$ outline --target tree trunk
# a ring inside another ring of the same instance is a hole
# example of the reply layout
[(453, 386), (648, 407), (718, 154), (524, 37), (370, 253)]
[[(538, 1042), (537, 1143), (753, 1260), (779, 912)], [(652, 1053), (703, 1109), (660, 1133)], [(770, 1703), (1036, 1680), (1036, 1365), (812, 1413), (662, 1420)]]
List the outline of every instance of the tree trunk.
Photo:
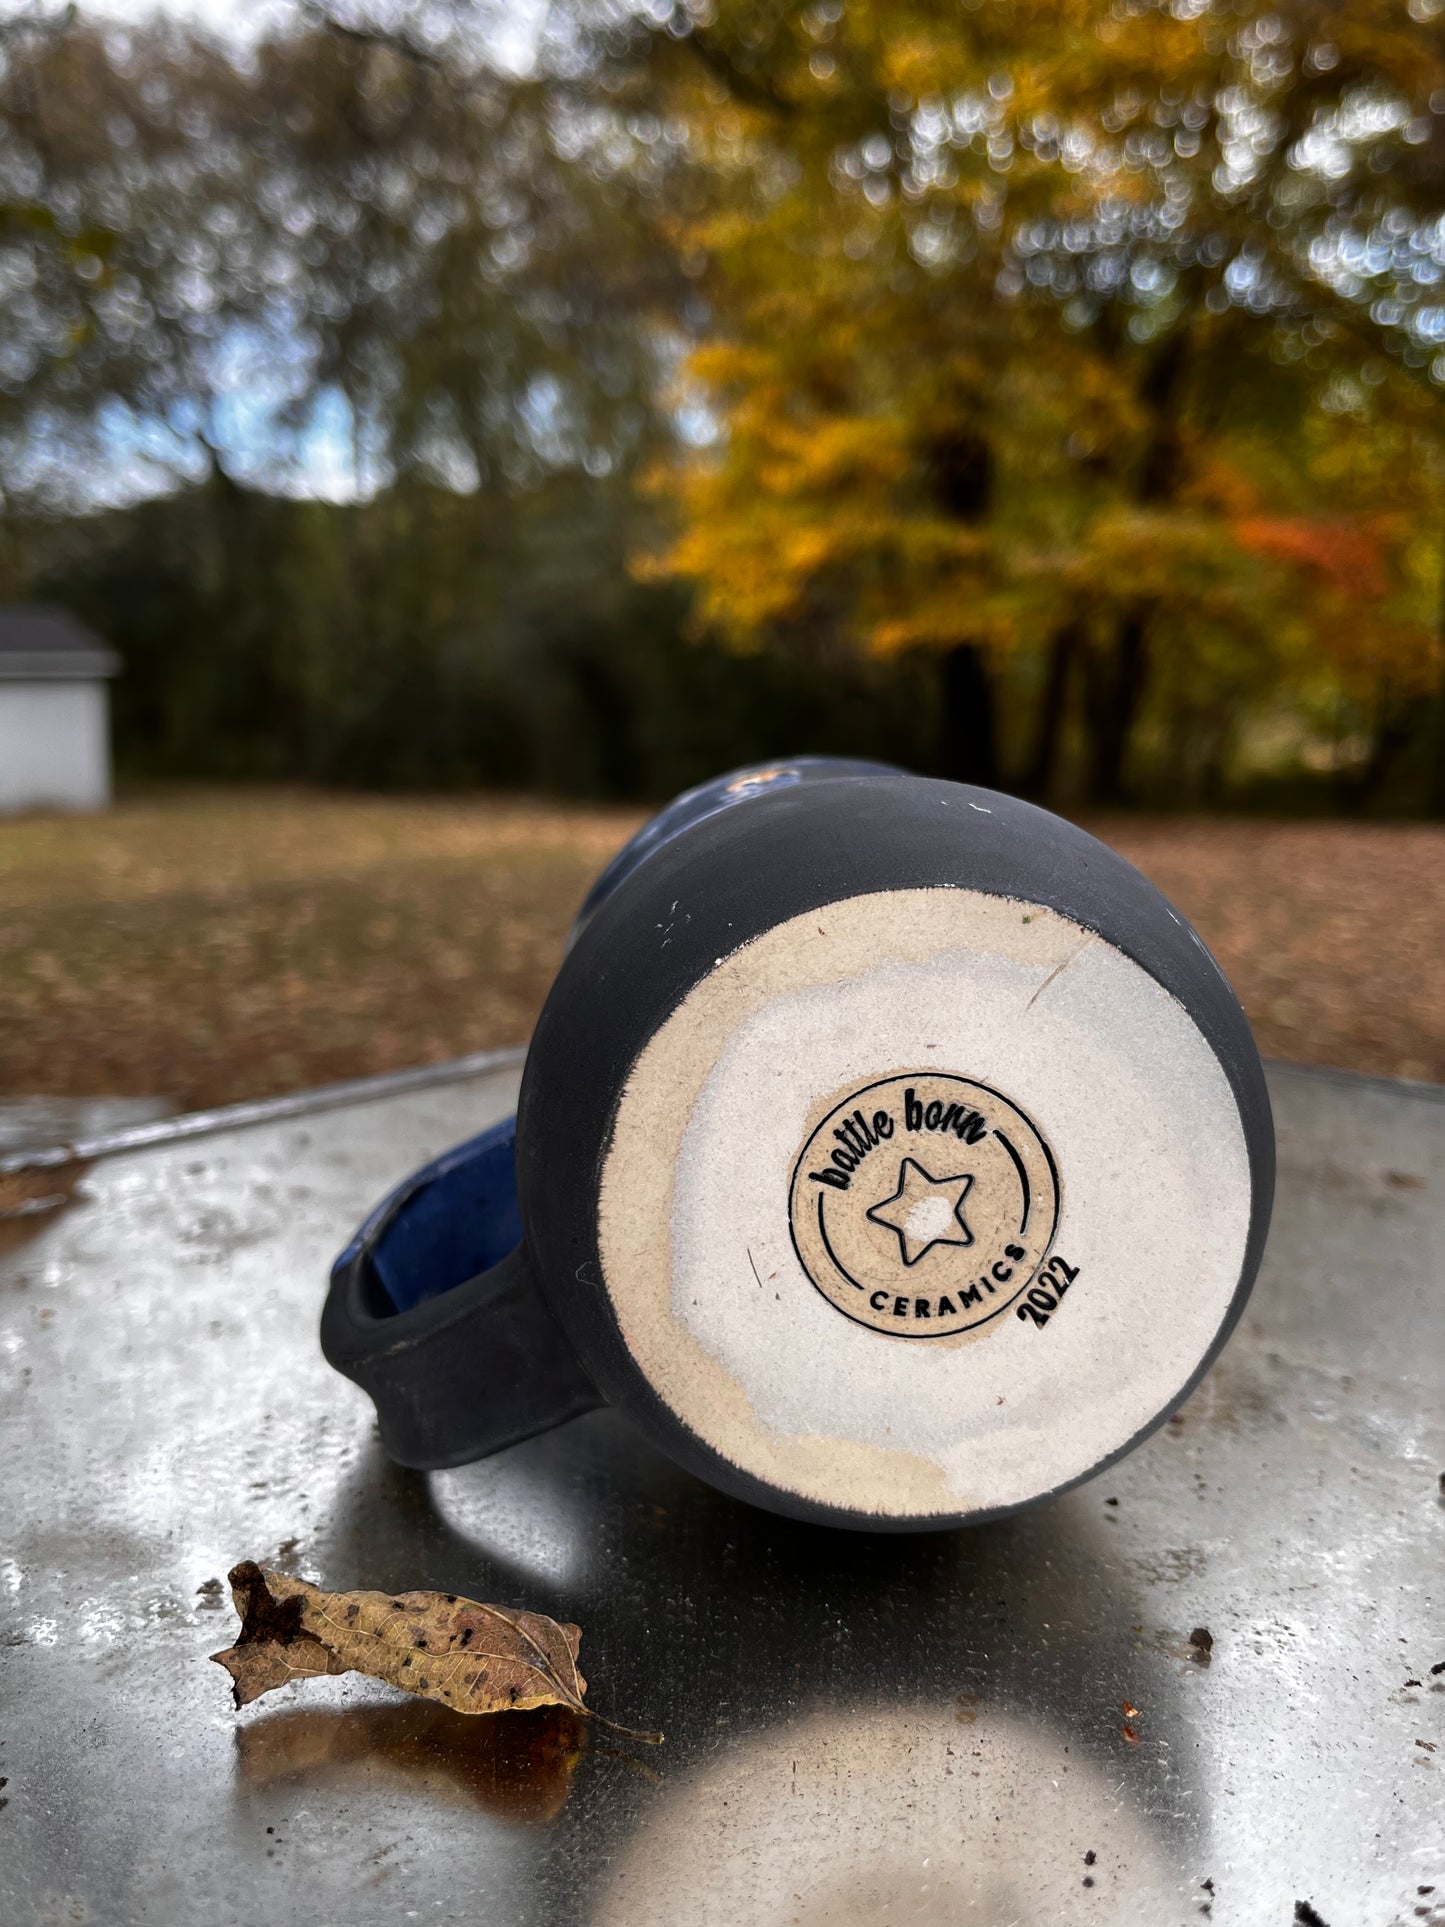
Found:
[(1072, 668), (1083, 638), (1083, 625), (1077, 621), (1066, 624), (1055, 632), (1050, 645), (1044, 683), (1040, 696), (1033, 747), (1023, 774), (1021, 786), (1025, 794), (1046, 799), (1053, 787)]
[[(1147, 633), (1151, 611), (1146, 602), (1128, 605), (1120, 613), (1112, 659), (1092, 662), (1086, 697), (1091, 736), (1090, 791), (1093, 801), (1108, 805), (1126, 801), (1127, 761), (1133, 726), (1140, 709), (1147, 668)], [(1189, 368), (1192, 335), (1187, 325), (1168, 338), (1149, 362), (1138, 395), (1151, 423), (1132, 491), (1135, 502), (1149, 509), (1171, 504), (1177, 495), (1183, 451), (1180, 433), (1181, 398)]]
[[(948, 779), (992, 787), (998, 782), (994, 693), (983, 652), (976, 644), (955, 644), (944, 654), (941, 666), (941, 707), (938, 761), (941, 772)], [(945, 515), (971, 527), (986, 521), (994, 493), (996, 463), (990, 442), (977, 428), (956, 420), (933, 434), (923, 450), (934, 500)]]
[(1133, 725), (1139, 710), (1147, 667), (1146, 633), (1147, 611), (1141, 605), (1126, 611), (1120, 619), (1113, 651), (1108, 660), (1093, 662), (1088, 682), (1088, 706), (1091, 726), (1090, 793), (1092, 801), (1108, 806), (1121, 804), (1127, 799), (1126, 762)]
[(596, 653), (589, 653), (585, 642), (567, 657), (567, 666), (586, 713), (592, 756), (591, 782), (583, 787), (612, 801), (628, 796), (635, 785), (638, 760), (635, 753), (632, 705), (625, 689), (609, 669), (599, 646)]
[(1379, 697), (1369, 755), (1351, 783), (1351, 805), (1356, 810), (1363, 810), (1377, 797), (1386, 779), (1410, 741), (1414, 704), (1392, 697), (1385, 690)]
[(1208, 734), (1206, 749), (1200, 765), (1198, 781), (1199, 800), (1208, 808), (1217, 807), (1224, 796), (1226, 768), (1234, 745), (1234, 732), (1229, 722), (1225, 721), (1217, 724)]
[(1426, 807), (1429, 814), (1437, 818), (1445, 817), (1445, 685), (1442, 685), (1435, 698), (1431, 749), (1432, 761), (1429, 772)]
[(979, 647), (967, 644), (953, 647), (943, 658), (941, 668), (941, 728), (938, 763), (942, 774), (951, 780), (993, 787), (997, 782), (994, 692)]
[[(1429, 816), (1445, 818), (1445, 682), (1442, 683), (1434, 698), (1432, 724), (1428, 746), (1431, 757), (1427, 772), (1426, 808)], [(1445, 642), (1445, 551), (1442, 551), (1440, 583), (1437, 604), (1437, 639)]]

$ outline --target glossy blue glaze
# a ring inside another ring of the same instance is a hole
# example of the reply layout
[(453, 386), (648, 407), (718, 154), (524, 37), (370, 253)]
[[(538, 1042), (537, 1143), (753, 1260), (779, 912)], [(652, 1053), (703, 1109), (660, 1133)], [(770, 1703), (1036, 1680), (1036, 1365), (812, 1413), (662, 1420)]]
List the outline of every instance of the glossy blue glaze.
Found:
[[(380, 1205), (359, 1237), (365, 1240), (372, 1225), (380, 1225), (371, 1242), (372, 1271), (396, 1311), (404, 1311), (473, 1277), (501, 1261), (521, 1242), (522, 1231), (517, 1199), (515, 1156), (515, 1118), (508, 1119), (423, 1166)], [(351, 1254), (349, 1250), (337, 1262), (342, 1265)]]

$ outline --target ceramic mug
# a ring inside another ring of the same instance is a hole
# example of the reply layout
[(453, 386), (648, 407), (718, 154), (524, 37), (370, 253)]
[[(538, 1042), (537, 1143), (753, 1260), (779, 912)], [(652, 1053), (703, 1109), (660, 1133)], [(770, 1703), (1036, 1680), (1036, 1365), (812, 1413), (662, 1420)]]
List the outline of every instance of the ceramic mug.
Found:
[(1259, 1264), (1272, 1202), (1274, 1151), (1269, 1099), (1249, 1026), (1224, 976), (1190, 925), (1136, 869), (1081, 829), (1015, 798), (863, 763), (803, 759), (723, 776), (669, 805), (614, 859), (590, 894), (528, 1050), (517, 1117), (428, 1165), (381, 1204), (336, 1263), (321, 1330), (325, 1355), (375, 1399), (385, 1449), (407, 1466), (439, 1467), (486, 1455), (606, 1402), (621, 1408), (670, 1457), (729, 1493), (792, 1516), (872, 1530), (928, 1529), (996, 1517), (1066, 1488), (1116, 1460), (1169, 1416), (1199, 1380), (1238, 1319)]

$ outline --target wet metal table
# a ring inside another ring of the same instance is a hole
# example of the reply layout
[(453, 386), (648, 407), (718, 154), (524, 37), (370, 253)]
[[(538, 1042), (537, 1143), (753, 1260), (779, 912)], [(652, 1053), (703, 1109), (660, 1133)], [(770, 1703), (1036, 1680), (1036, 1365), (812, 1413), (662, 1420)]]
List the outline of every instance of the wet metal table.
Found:
[[(717, 1496), (654, 1455), (612, 1414), (594, 1414), (486, 1463), (430, 1476), (397, 1471), (380, 1455), (369, 1405), (320, 1360), (315, 1329), (328, 1261), (375, 1197), (416, 1162), (505, 1114), (515, 1094), (515, 1061), (243, 1118), (153, 1125), (56, 1184), (69, 1201), (0, 1224), (0, 1921), (27, 1924), (484, 1922), (489, 1927), (1038, 1927), (1047, 1922), (1365, 1927), (1445, 1921), (1445, 1326), (1445, 1091), (1280, 1069), (1271, 1074), (1282, 1151), (1279, 1202), (1263, 1276), (1241, 1329), (1181, 1417), (1100, 1480), (1020, 1518), (971, 1533), (876, 1539), (790, 1524)], [(578, 1621), (590, 1699), (616, 1719), (668, 1735), (650, 1750), (551, 1712), (469, 1722), (353, 1677), (289, 1688), (236, 1715), (211, 1652), (230, 1642), (236, 1620), (216, 1581), (245, 1556), (336, 1586), (438, 1587)]]

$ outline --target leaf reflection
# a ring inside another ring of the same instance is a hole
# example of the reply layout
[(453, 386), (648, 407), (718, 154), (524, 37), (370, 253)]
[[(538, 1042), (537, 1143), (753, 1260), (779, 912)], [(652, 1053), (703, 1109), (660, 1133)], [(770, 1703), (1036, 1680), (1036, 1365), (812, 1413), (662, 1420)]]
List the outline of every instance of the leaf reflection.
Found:
[(475, 1805), (485, 1813), (521, 1825), (549, 1822), (562, 1810), (586, 1742), (585, 1723), (564, 1707), (472, 1718), (421, 1701), (338, 1710), (296, 1709), (256, 1720), (236, 1731), (240, 1782), (254, 1790), (300, 1780), (314, 1786), (364, 1779), (385, 1788), (401, 1787)]

